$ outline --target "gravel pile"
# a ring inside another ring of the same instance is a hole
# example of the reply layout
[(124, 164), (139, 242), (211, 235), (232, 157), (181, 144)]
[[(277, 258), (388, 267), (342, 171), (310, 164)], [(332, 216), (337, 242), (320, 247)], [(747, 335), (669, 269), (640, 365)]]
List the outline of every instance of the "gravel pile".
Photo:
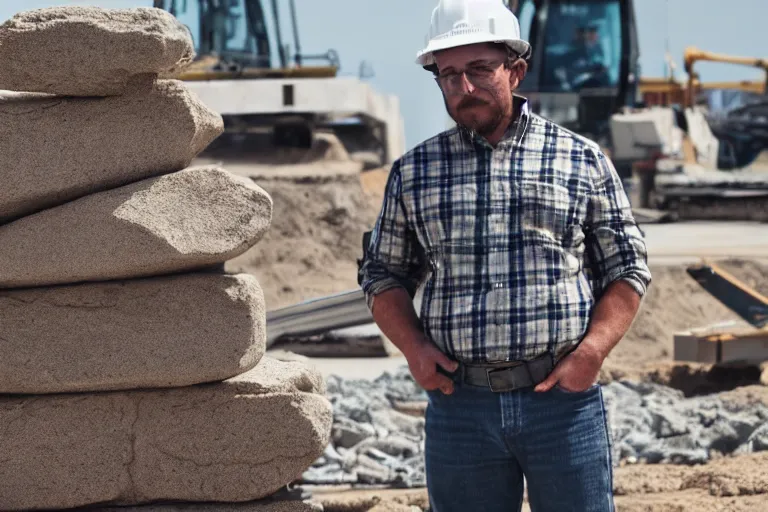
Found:
[(725, 402), (715, 395), (685, 398), (682, 392), (659, 384), (617, 381), (604, 386), (605, 401), (612, 430), (616, 458), (630, 462), (700, 464), (719, 454), (738, 454), (768, 449), (768, 408), (762, 405), (745, 406)]
[(334, 414), (331, 441), (324, 454), (304, 473), (303, 482), (310, 484), (349, 484), (382, 485), (404, 488), (426, 486), (423, 455), (424, 443), (424, 419), (397, 411), (392, 407), (397, 403), (425, 402), (428, 396), (413, 380), (406, 365), (394, 373), (385, 373), (375, 380), (346, 380), (332, 375), (327, 381), (327, 394), (333, 406)]
[[(768, 408), (762, 405), (741, 405), (725, 402), (715, 395), (687, 398), (679, 390), (658, 384), (615, 381), (603, 386), (605, 401), (613, 437), (614, 461), (689, 464), (704, 463), (720, 454), (735, 454), (768, 450)], [(386, 485), (393, 487), (413, 487), (425, 485), (423, 452), (424, 444), (424, 419), (394, 410), (396, 405), (402, 409), (403, 404), (426, 402), (427, 395), (411, 378), (405, 365), (393, 374), (387, 373), (374, 380), (345, 380), (333, 375), (327, 382), (327, 392), (335, 410), (331, 442), (323, 455), (303, 474), (303, 484), (322, 484)]]

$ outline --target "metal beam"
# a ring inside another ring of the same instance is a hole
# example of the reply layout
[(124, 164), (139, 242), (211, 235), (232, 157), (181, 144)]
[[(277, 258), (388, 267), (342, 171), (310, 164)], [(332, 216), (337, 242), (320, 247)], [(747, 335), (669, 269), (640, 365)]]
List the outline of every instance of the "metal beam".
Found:
[(768, 299), (716, 265), (707, 260), (698, 265), (693, 265), (687, 268), (687, 272), (698, 284), (722, 303), (756, 328), (761, 329), (768, 329)]
[(278, 339), (283, 335), (300, 336), (308, 336), (320, 334), (331, 331), (373, 323), (373, 319), (367, 306), (364, 293), (360, 290), (352, 290), (303, 302), (268, 312), (267, 317), (267, 347), (271, 346)]

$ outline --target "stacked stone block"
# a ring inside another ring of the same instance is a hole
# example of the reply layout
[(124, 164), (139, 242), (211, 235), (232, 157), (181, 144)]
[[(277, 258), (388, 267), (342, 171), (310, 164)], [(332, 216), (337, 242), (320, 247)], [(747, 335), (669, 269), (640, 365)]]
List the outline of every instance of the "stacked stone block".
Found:
[(0, 510), (60, 509), (98, 504), (114, 506), (184, 503), (183, 508), (204, 508), (203, 502), (246, 510), (312, 510), (303, 501), (274, 503), (268, 499), (303, 473), (323, 452), (330, 439), (332, 412), (321, 376), (300, 362), (281, 362), (265, 357), (266, 327), (264, 296), (255, 277), (247, 274), (226, 275), (222, 264), (257, 244), (271, 225), (272, 199), (259, 185), (216, 166), (191, 167), (193, 159), (223, 131), (223, 121), (172, 75), (190, 63), (195, 53), (189, 34), (180, 22), (163, 10), (150, 8), (114, 9), (63, 7), (21, 12), (0, 27), (0, 260)]

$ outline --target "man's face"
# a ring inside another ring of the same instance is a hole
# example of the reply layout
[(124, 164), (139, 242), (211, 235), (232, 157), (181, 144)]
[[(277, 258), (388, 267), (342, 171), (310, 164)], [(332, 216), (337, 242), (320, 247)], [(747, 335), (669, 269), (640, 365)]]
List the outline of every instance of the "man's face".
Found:
[(443, 50), (436, 53), (435, 58), (438, 69), (438, 82), (442, 90), (449, 115), (459, 125), (475, 131), (482, 136), (494, 133), (501, 123), (510, 121), (512, 114), (512, 93), (517, 87), (522, 76), (519, 70), (510, 70), (503, 66), (506, 60), (506, 54), (502, 49), (484, 44), (475, 44)]
[(587, 30), (585, 37), (588, 46), (593, 46), (597, 44), (598, 40), (598, 38), (597, 29), (591, 28)]

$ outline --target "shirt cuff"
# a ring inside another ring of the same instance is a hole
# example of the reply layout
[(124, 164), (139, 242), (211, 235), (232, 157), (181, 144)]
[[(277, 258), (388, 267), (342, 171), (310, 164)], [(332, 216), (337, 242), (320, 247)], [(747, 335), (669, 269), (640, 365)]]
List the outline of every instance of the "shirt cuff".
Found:
[(373, 305), (375, 296), (385, 291), (395, 288), (402, 288), (408, 290), (401, 282), (394, 278), (388, 277), (377, 281), (369, 285), (365, 291), (367, 307), (372, 313), (373, 309)]
[(650, 282), (650, 276), (642, 276), (640, 272), (631, 271), (632, 272), (619, 275), (616, 279), (612, 280), (608, 283), (622, 280), (628, 283), (636, 292), (641, 298), (646, 294), (648, 286)]

